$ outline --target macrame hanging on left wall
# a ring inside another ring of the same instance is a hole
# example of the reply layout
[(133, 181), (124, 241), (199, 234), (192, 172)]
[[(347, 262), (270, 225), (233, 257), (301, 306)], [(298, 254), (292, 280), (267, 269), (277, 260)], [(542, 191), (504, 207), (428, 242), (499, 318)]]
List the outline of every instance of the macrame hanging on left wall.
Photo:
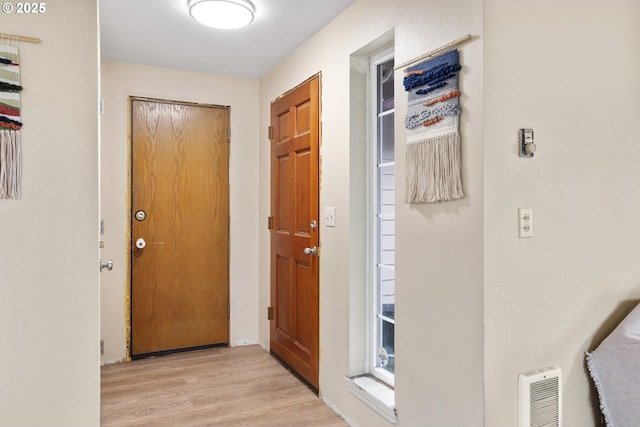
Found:
[(20, 119), (20, 93), (22, 89), (20, 85), (19, 60), (17, 41), (4, 39), (0, 43), (0, 199), (21, 199), (22, 163), (21, 135), (20, 130), (22, 126)]

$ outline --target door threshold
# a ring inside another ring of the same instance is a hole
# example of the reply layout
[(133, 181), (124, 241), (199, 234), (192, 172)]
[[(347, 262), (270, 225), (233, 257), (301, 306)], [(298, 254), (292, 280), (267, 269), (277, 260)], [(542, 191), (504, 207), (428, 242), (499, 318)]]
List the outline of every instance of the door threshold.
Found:
[(221, 343), (217, 344), (214, 344), (198, 346), (176, 349), (166, 350), (154, 352), (143, 353), (135, 355), (131, 355), (132, 360), (136, 360), (146, 358), (165, 356), (167, 355), (186, 352), (193, 351), (215, 348), (222, 347), (228, 347), (228, 343)]

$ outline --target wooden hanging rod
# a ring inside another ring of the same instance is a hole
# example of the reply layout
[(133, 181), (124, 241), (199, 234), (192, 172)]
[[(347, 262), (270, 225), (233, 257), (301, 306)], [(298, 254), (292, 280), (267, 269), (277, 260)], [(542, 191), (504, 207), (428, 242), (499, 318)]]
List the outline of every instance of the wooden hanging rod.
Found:
[(0, 33), (0, 38), (12, 39), (17, 41), (33, 43), (40, 44), (42, 39), (36, 38), (23, 36), (4, 33)]
[(446, 51), (463, 43), (469, 40), (473, 37), (470, 33), (460, 38), (437, 48), (420, 56), (405, 62), (395, 67), (394, 66), (394, 71), (408, 66), (422, 60), (436, 55)]

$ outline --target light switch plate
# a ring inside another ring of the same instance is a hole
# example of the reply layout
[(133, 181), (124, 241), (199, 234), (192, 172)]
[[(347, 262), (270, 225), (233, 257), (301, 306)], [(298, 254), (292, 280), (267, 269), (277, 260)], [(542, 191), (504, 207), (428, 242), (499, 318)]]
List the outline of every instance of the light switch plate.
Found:
[(325, 225), (328, 227), (335, 227), (335, 207), (326, 207), (325, 212)]

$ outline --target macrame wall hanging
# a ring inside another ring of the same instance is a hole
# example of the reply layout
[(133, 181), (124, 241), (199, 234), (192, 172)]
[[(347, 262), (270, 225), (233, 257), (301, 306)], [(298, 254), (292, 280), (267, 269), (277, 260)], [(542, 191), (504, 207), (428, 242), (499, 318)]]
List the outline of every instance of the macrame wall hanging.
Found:
[(20, 114), (21, 107), (20, 96), (22, 89), (20, 82), (20, 63), (18, 51), (18, 42), (41, 43), (39, 38), (28, 37), (10, 34), (0, 33), (0, 199), (20, 199), (22, 183), (22, 149), (21, 132), (22, 124)]
[(459, 128), (459, 118), (461, 111), (459, 102), (458, 73), (460, 69), (458, 51), (454, 50), (406, 69), (403, 85), (408, 94), (408, 103), (406, 120), (407, 136), (406, 173), (406, 187), (405, 203), (428, 203), (460, 199), (464, 196), (461, 179), (461, 153)]
[(461, 146), (459, 130), (459, 119), (461, 112), (459, 97), (458, 76), (461, 69), (458, 50), (450, 50), (471, 39), (472, 35), (466, 35), (419, 57), (396, 66), (395, 70), (422, 60), (419, 64), (406, 68), (403, 83), (408, 95), (407, 115), (405, 120), (407, 138), (405, 203), (430, 203), (460, 199), (464, 197), (461, 176)]
[(16, 38), (5, 39), (3, 36), (0, 40), (0, 199), (21, 199), (22, 165), (21, 130), (22, 124), (20, 118), (20, 93), (22, 89), (20, 85), (19, 58)]

